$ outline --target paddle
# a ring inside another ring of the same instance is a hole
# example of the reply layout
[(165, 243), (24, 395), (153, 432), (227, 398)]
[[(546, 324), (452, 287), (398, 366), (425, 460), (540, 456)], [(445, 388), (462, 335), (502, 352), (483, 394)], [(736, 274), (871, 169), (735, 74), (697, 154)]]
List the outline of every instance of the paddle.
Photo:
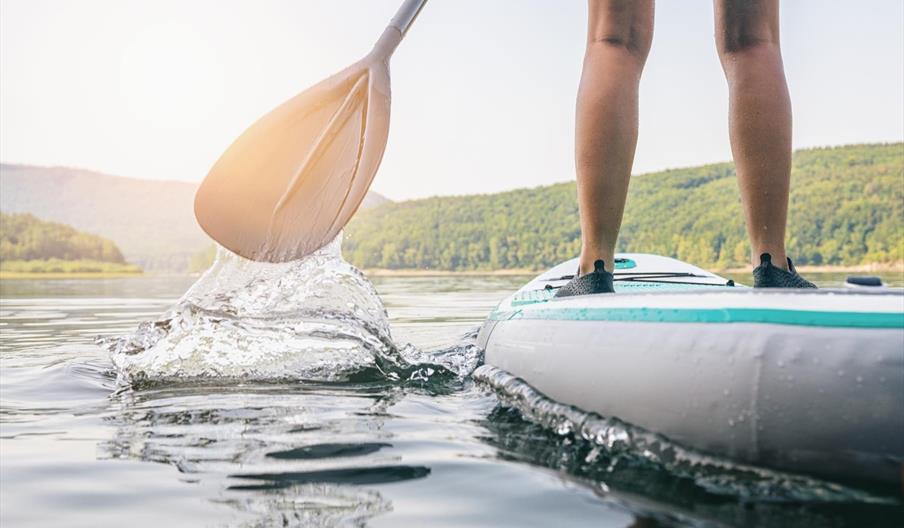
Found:
[(381, 161), (388, 135), (390, 104), (389, 59), (427, 0), (405, 0), (370, 53), (361, 60), (282, 104), (253, 124), (225, 151), (209, 172), (196, 193), (194, 207), (196, 218), (205, 232), (224, 247), (246, 258), (260, 261), (283, 262), (304, 257), (329, 243), (346, 224), (362, 202)]

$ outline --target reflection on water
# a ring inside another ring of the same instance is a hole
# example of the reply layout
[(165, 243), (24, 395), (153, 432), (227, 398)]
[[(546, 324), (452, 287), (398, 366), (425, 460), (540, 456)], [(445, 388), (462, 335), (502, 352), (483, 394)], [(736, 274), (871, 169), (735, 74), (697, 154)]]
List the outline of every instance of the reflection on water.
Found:
[[(651, 462), (642, 450), (621, 448), (619, 429), (611, 429), (603, 445), (581, 440), (563, 420), (535, 416), (467, 376), (479, 359), (472, 332), (498, 300), (526, 280), (518, 277), (448, 277), (380, 278), (374, 281), (388, 313), (377, 317), (393, 323), (390, 341), (342, 331), (335, 341), (367, 351), (353, 367), (332, 378), (300, 359), (292, 367), (313, 379), (240, 380), (209, 377), (187, 383), (146, 383), (134, 388), (122, 385), (107, 351), (91, 344), (95, 335), (123, 335), (147, 320), (175, 321), (152, 346), (164, 372), (181, 375), (216, 357), (184, 356), (180, 345), (211, 329), (217, 317), (233, 329), (235, 303), (192, 293), (199, 310), (186, 314), (167, 312), (188, 285), (184, 278), (148, 278), (107, 281), (27, 281), (3, 287), (0, 328), (0, 401), (0, 525), (13, 526), (69, 525), (214, 526), (659, 526), (663, 525), (904, 526), (904, 507), (896, 496), (813, 481), (738, 480), (738, 467), (700, 474)], [(258, 295), (252, 283), (245, 298), (262, 308), (253, 316), (285, 322), (303, 312), (274, 309), (312, 293), (295, 291), (276, 299)], [(284, 350), (264, 344), (263, 350), (298, 358), (302, 353), (294, 329)], [(345, 314), (357, 314), (328, 295), (318, 299)], [(129, 367), (144, 369), (159, 363), (137, 361), (133, 350)], [(350, 321), (327, 319), (331, 332)], [(345, 280), (345, 270), (320, 283)], [(248, 358), (257, 360), (255, 345), (247, 347)]]
[(392, 434), (384, 430), (384, 417), (402, 393), (387, 385), (276, 385), (268, 386), (238, 387), (229, 386), (185, 387), (140, 391), (124, 391), (113, 398), (112, 411), (103, 420), (115, 429), (111, 438), (97, 444), (100, 459), (135, 459), (172, 465), (186, 482), (211, 484), (221, 490), (216, 502), (233, 508), (240, 517), (250, 516), (253, 525), (333, 526), (339, 524), (360, 524), (376, 515), (392, 510), (391, 502), (372, 486), (427, 477), (430, 471), (428, 467), (402, 464), (400, 455), (392, 452)]
[[(856, 490), (845, 490), (853, 495), (845, 498), (838, 495), (838, 488), (828, 483), (814, 482), (814, 488), (795, 487), (800, 496), (790, 498), (787, 493), (800, 483), (767, 479), (758, 481), (763, 486), (752, 495), (731, 496), (721, 492), (714, 493), (711, 485), (702, 485), (694, 475), (683, 475), (665, 471), (654, 465), (630, 456), (609, 456), (589, 442), (574, 441), (573, 437), (557, 435), (547, 428), (525, 420), (519, 412), (508, 406), (498, 406), (488, 415), (485, 425), (491, 433), (485, 440), (498, 449), (502, 459), (542, 466), (562, 472), (591, 486), (599, 495), (601, 499), (628, 509), (641, 518), (663, 524), (698, 525), (818, 527), (825, 526), (900, 526), (904, 519), (901, 502), (893, 496), (875, 496), (863, 501)], [(836, 489), (825, 495), (820, 494), (825, 488)], [(726, 481), (722, 484), (736, 486), (740, 483)], [(713, 479), (719, 474), (711, 473)]]
[(277, 494), (270, 493), (266, 501), (259, 500), (259, 495), (254, 495), (252, 499), (235, 498), (223, 500), (222, 503), (255, 517), (255, 521), (249, 524), (257, 526), (300, 526), (319, 527), (342, 526), (362, 526), (375, 516), (393, 511), (392, 505), (376, 490), (326, 484), (299, 484)]

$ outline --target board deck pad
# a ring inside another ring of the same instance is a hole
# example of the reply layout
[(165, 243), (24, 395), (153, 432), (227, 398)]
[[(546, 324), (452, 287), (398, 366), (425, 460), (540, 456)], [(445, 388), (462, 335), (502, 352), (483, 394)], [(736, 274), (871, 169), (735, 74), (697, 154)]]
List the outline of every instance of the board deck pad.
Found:
[[(736, 287), (729, 280), (688, 264), (672, 259), (655, 255), (637, 254), (622, 254), (615, 258), (615, 280), (614, 285), (616, 293), (646, 293), (692, 291), (701, 289), (726, 288)], [(530, 282), (513, 295), (511, 299), (511, 306), (521, 306), (546, 302), (554, 298), (556, 291), (571, 279), (578, 266), (576, 258), (557, 266)]]
[(617, 260), (625, 266), (615, 271), (615, 293), (575, 296), (555, 298), (556, 291), (571, 280), (578, 266), (577, 259), (569, 260), (536, 277), (498, 305), (489, 317), (494, 320), (531, 319), (598, 321), (699, 322), (705, 323), (752, 322), (813, 326), (838, 327), (904, 328), (904, 315), (901, 308), (902, 290), (882, 287), (873, 288), (800, 290), (768, 289), (760, 290), (738, 285), (729, 280), (697, 267), (671, 258), (645, 254), (619, 254)]
[[(674, 282), (661, 282), (657, 279), (650, 280), (636, 279), (619, 281), (618, 275), (614, 284), (616, 293), (644, 293), (690, 291), (705, 289), (709, 290), (716, 288), (731, 288), (734, 286), (702, 284), (690, 284)], [(554, 297), (558, 288), (545, 288), (540, 289), (524, 290), (518, 292), (513, 296), (511, 305), (516, 306), (549, 301)]]

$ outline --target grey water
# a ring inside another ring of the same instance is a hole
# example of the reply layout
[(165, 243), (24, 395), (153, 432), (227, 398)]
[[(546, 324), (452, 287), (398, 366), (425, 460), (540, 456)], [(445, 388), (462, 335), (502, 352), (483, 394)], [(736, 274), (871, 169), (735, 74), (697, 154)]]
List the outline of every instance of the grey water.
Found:
[[(314, 266), (260, 270), (228, 263), (199, 281), (195, 276), (84, 280), (19, 280), (0, 283), (0, 524), (4, 526), (662, 526), (904, 526), (904, 504), (896, 491), (735, 467), (728, 462), (677, 467), (654, 462), (618, 445), (618, 429), (607, 428), (608, 442), (588, 443), (512, 402), (493, 385), (492, 375), (473, 376), (480, 359), (472, 335), (491, 308), (530, 277), (378, 277), (370, 280), (330, 258)], [(841, 276), (815, 276), (820, 285), (837, 285)], [(886, 280), (900, 286), (901, 277), (886, 276)]]

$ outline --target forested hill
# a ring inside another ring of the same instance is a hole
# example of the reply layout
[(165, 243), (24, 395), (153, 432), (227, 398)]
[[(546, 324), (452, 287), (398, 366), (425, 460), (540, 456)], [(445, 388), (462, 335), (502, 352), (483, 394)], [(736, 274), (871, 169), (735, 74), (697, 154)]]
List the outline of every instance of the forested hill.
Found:
[[(347, 259), (361, 268), (460, 270), (480, 270), (518, 268), (542, 269), (579, 254), (580, 234), (574, 182), (488, 195), (445, 197), (390, 203), (359, 213), (347, 228), (343, 251)], [(797, 263), (850, 265), (873, 262), (898, 262), (904, 259), (904, 143), (892, 143), (801, 150), (794, 154), (789, 220), (789, 253)], [(632, 179), (618, 251), (660, 253), (699, 265), (723, 268), (746, 265), (750, 251), (746, 236), (733, 164), (723, 163), (640, 175)]]
[[(212, 243), (196, 223), (193, 212), (193, 199), (197, 185), (193, 183), (157, 180), (145, 180), (108, 175), (92, 171), (63, 167), (44, 167), (24, 165), (0, 164), (0, 210), (6, 213), (29, 213), (41, 218), (70, 225), (80, 230), (98, 234), (115, 242), (127, 260), (151, 271), (186, 272), (192, 257)], [(386, 202), (386, 198), (372, 192), (366, 196), (362, 208)]]
[(67, 225), (43, 221), (29, 214), (0, 214), (0, 255), (4, 261), (27, 261), (56, 259), (63, 260), (87, 260), (123, 264), (125, 260), (120, 250), (112, 241), (92, 234), (81, 232)]

